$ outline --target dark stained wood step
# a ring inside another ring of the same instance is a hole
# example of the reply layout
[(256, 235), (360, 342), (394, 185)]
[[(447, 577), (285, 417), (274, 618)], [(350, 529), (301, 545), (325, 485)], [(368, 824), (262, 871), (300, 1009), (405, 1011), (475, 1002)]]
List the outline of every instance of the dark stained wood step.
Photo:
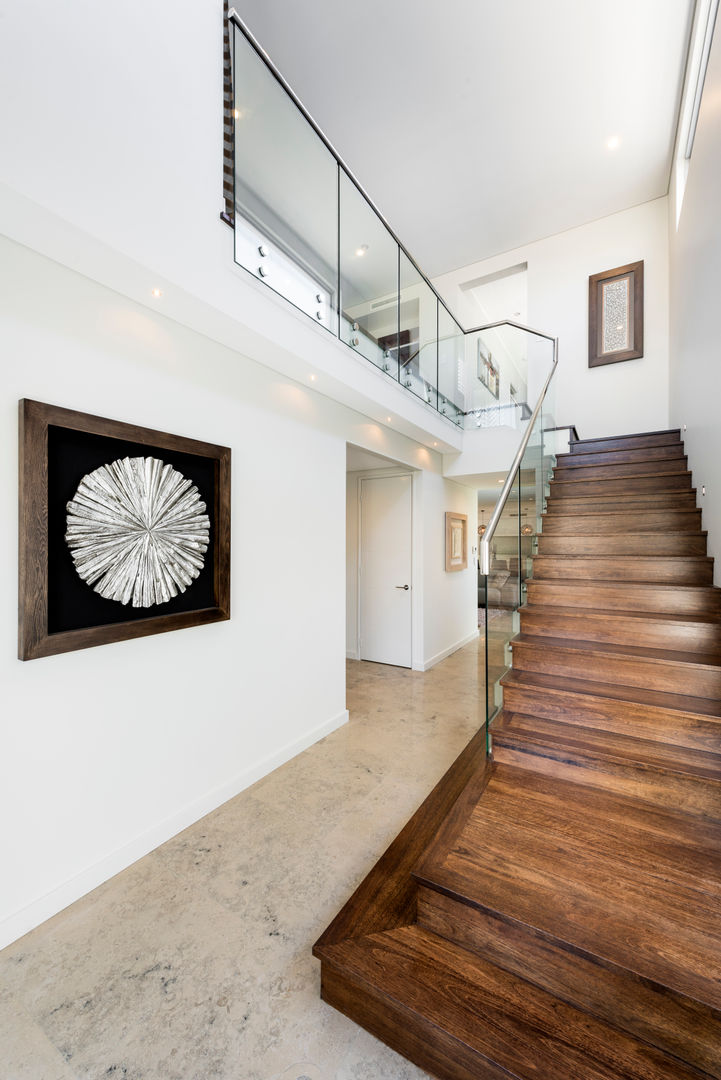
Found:
[(658, 529), (666, 529), (670, 532), (701, 532), (701, 510), (678, 510), (673, 508), (668, 510), (648, 510), (632, 513), (609, 513), (605, 510), (600, 513), (576, 514), (547, 513), (543, 516), (542, 532), (574, 536), (597, 535), (601, 533), (654, 532)]
[(699, 1080), (697, 1073), (673, 1057), (564, 1002), (531, 983), (416, 925), (331, 947), (324, 963), (322, 997), (427, 1071), (446, 1080), (560, 1080)]
[(459, 904), (455, 899), (433, 889), (420, 886), (418, 896), (418, 920), (426, 929), (480, 955), (489, 962), (532, 982), (553, 995), (602, 1019), (700, 1070), (703, 1075), (721, 1079), (721, 1057), (719, 1053), (718, 1016), (716, 1011), (683, 995), (676, 994), (631, 972), (500, 913)]
[(529, 578), (525, 582), (527, 589), (527, 603), (535, 605), (547, 604), (556, 607), (586, 607), (617, 611), (657, 612), (670, 614), (721, 617), (721, 589), (711, 586), (687, 586), (625, 582), (548, 579), (544, 580)]
[[(721, 908), (716, 891), (697, 887), (689, 873), (689, 883), (637, 869), (624, 871), (622, 860), (617, 857), (613, 826), (606, 832), (607, 854), (581, 837), (583, 818), (572, 808), (559, 828), (527, 826), (508, 813), (507, 800), (496, 799), (495, 774), (452, 849), (423, 883), (477, 909), (500, 913), (608, 963), (705, 1005), (721, 1016)], [(563, 779), (545, 778), (556, 790), (561, 808), (571, 789), (581, 786)], [(634, 824), (634, 807), (640, 800), (630, 797), (625, 800), (628, 824)], [(609, 793), (587, 789), (604, 807)], [(717, 824), (697, 819), (698, 828), (718, 831)], [(520, 816), (524, 799), (524, 787), (517, 787), (517, 803)], [(689, 836), (693, 835), (694, 818), (689, 818)], [(656, 841), (649, 841), (647, 856), (651, 854)], [(507, 767), (499, 763), (495, 768), (500, 775)], [(602, 811), (597, 822), (603, 824)]]
[(613, 479), (563, 481), (552, 479), (549, 484), (549, 498), (559, 499), (581, 495), (607, 495), (611, 494), (630, 495), (637, 493), (662, 492), (684, 490), (692, 490), (692, 474), (688, 472), (660, 474), (649, 476), (631, 476)]
[(504, 702), (510, 712), (528, 713), (597, 730), (605, 730), (715, 753), (721, 752), (721, 708), (715, 700), (642, 688), (603, 684), (589, 680), (561, 678), (556, 676), (511, 669), (502, 678)]
[(712, 585), (714, 560), (707, 556), (679, 556), (617, 555), (601, 557), (568, 554), (556, 556), (550, 555), (537, 555), (533, 557), (533, 576), (535, 580), (554, 579), (573, 579), (608, 581), (659, 582), (674, 584), (697, 585)]
[(705, 555), (707, 548), (707, 533), (631, 532), (584, 535), (571, 535), (538, 533), (538, 550), (540, 555), (625, 555), (629, 554), (646, 555)]
[(674, 693), (681, 690), (691, 696), (721, 701), (721, 667), (714, 659), (703, 654), (574, 640), (519, 634), (512, 640), (513, 668), (576, 678), (584, 678), (601, 683), (619, 684)]
[(613, 612), (588, 608), (567, 608), (525, 604), (520, 609), (521, 633), (537, 636), (633, 645), (679, 651), (687, 653), (698, 652), (712, 656), (721, 664), (721, 621), (712, 618), (671, 615), (664, 613), (644, 613), (632, 611)]
[(648, 511), (657, 511), (674, 508), (679, 509), (693, 510), (697, 508), (697, 494), (694, 488), (688, 491), (650, 493), (630, 495), (621, 495), (617, 494), (604, 496), (584, 495), (576, 497), (567, 496), (555, 502), (548, 500), (547, 512), (551, 514), (559, 513), (568, 514), (603, 512), (622, 512), (640, 515)]
[(721, 756), (716, 753), (692, 749), (605, 731), (598, 731), (532, 715), (511, 713), (504, 709), (493, 725), (493, 751), (495, 761), (571, 782), (642, 799), (647, 803), (721, 822)]
[(603, 464), (599, 463), (570, 466), (557, 464), (553, 473), (554, 479), (560, 482), (591, 481), (601, 479), (608, 479), (651, 475), (656, 476), (688, 472), (686, 456), (660, 461), (636, 461), (628, 463)]
[(598, 451), (603, 452), (610, 450), (622, 450), (681, 444), (680, 429), (672, 430), (622, 436), (605, 437), (594, 439), (578, 440), (571, 445), (571, 454), (580, 454)]
[(684, 456), (683, 443), (679, 442), (666, 445), (646, 447), (622, 451), (610, 450), (581, 453), (582, 452), (572, 452), (556, 455), (557, 464), (563, 467), (578, 465), (582, 466), (588, 464), (607, 464), (624, 463), (636, 461), (646, 461), (673, 460)]

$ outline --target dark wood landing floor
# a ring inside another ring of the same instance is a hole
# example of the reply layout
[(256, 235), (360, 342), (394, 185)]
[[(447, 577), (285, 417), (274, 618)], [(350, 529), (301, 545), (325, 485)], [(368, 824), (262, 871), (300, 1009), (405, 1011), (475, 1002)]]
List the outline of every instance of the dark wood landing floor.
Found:
[(678, 431), (579, 442), (559, 459), (544, 528), (504, 690), (504, 709), (493, 723), (493, 760), (485, 757), (485, 731), (480, 731), (318, 941), (323, 998), (440, 1080), (679, 1080), (721, 1077), (721, 592), (714, 587), (698, 512), (673, 500), (693, 491)]

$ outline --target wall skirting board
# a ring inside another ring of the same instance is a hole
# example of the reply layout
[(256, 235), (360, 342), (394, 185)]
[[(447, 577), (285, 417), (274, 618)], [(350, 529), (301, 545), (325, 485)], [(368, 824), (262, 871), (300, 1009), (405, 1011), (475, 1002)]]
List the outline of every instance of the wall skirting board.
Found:
[(422, 671), (427, 671), (459, 649), (477, 639), (479, 635), (478, 628), (474, 632), (420, 664), (413, 664), (413, 670)]
[(347, 709), (337, 715), (244, 771), (227, 782), (211, 790), (176, 813), (166, 818), (133, 840), (4, 919), (0, 924), (0, 950), (61, 911), (146, 855), (324, 737), (345, 724), (350, 717)]

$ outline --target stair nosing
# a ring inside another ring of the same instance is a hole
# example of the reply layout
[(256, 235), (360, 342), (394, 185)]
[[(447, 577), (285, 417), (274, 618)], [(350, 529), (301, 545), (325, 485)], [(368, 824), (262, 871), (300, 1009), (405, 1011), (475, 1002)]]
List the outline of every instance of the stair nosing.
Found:
[[(512, 646), (526, 646), (557, 650), (561, 649), (586, 656), (599, 655), (607, 658), (632, 660), (654, 664), (672, 664), (712, 672), (721, 672), (721, 659), (716, 663), (710, 663), (680, 659), (685, 653), (679, 649), (680, 657), (661, 655), (667, 653), (673, 653), (673, 650), (652, 649), (644, 647), (645, 653), (623, 651), (627, 649), (642, 648), (635, 646), (624, 646), (617, 643), (589, 642), (582, 639), (578, 640), (519, 633), (511, 641)], [(592, 646), (587, 648), (582, 646)]]

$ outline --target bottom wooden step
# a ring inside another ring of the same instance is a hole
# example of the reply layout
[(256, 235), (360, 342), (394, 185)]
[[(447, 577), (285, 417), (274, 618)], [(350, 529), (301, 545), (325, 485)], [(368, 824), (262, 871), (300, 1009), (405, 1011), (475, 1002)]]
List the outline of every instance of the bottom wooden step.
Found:
[(644, 1043), (447, 940), (415, 925), (330, 946), (322, 955), (322, 996), (326, 1001), (425, 1070), (444, 1080), (624, 1080), (698, 1080), (698, 1073), (667, 1054)]

